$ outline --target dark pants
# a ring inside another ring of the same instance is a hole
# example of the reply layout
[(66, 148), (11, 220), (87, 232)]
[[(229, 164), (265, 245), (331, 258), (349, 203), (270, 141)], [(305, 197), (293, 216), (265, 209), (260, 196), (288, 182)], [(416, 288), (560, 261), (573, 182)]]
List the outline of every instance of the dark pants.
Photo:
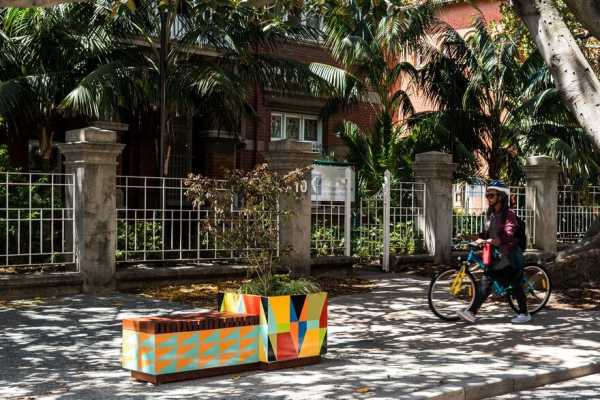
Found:
[(523, 273), (520, 267), (518, 270), (511, 266), (509, 266), (498, 272), (486, 272), (480, 282), (477, 291), (475, 301), (469, 309), (475, 315), (485, 300), (488, 298), (492, 291), (492, 284), (493, 280), (497, 280), (504, 285), (511, 284), (513, 288), (512, 294), (517, 301), (520, 314), (528, 314), (527, 310), (526, 297), (522, 285), (522, 279)]

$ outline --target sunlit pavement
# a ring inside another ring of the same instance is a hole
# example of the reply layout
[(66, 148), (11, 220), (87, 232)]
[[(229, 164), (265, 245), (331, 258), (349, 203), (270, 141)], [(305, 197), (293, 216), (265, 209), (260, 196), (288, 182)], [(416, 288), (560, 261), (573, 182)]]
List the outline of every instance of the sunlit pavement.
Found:
[(535, 400), (550, 399), (555, 400), (582, 399), (596, 400), (600, 398), (600, 374), (595, 374), (580, 378), (537, 388), (532, 391), (525, 391), (492, 398), (489, 400)]
[(268, 373), (258, 372), (156, 386), (132, 381), (128, 373), (119, 367), (120, 320), (129, 316), (191, 310), (182, 305), (121, 294), (105, 297), (77, 296), (34, 302), (16, 302), (13, 307), (0, 310), (0, 398), (83, 399), (164, 399), (201, 398), (256, 399), (392, 398), (429, 388), (457, 385), (505, 376), (541, 373), (600, 361), (600, 311), (542, 311), (529, 325), (510, 325), (511, 310), (504, 304), (485, 304), (481, 314), (482, 319), (475, 325), (441, 322), (428, 310), (425, 296), (428, 280), (391, 274), (373, 275), (380, 284), (372, 293), (335, 298), (330, 303), (329, 354), (320, 365)]

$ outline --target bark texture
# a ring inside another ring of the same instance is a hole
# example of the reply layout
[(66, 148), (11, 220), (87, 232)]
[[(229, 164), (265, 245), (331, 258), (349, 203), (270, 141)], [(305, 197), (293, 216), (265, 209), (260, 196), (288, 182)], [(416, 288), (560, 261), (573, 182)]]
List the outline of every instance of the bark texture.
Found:
[(595, 143), (600, 147), (600, 125), (598, 121), (600, 114), (600, 83), (552, 0), (512, 0), (516, 11), (529, 30), (552, 75), (563, 100), (570, 109), (586, 133), (591, 136)]

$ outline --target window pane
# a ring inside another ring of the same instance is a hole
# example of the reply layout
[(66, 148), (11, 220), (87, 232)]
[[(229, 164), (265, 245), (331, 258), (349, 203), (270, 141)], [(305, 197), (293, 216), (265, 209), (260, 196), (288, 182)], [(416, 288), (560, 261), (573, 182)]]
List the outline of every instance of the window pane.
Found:
[(298, 117), (286, 117), (286, 137), (289, 139), (295, 139), (299, 140), (300, 138), (300, 118)]
[(305, 119), (304, 122), (304, 140), (309, 141), (315, 141), (315, 143), (318, 139), (318, 121), (313, 119)]
[(278, 115), (272, 115), (271, 118), (271, 137), (274, 138), (282, 138), (282, 116)]

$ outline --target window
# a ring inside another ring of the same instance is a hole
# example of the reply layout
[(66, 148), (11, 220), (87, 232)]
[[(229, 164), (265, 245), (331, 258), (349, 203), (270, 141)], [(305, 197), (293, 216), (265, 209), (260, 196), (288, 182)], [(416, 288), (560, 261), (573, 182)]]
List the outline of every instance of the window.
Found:
[(285, 130), (286, 134), (286, 138), (289, 138), (299, 140), (301, 139), (300, 134), (301, 126), (300, 128), (301, 122), (301, 118), (296, 116), (286, 116), (286, 128)]
[(304, 140), (317, 142), (318, 140), (318, 121), (317, 119), (305, 118), (304, 121)]
[(305, 115), (281, 113), (271, 113), (271, 139), (276, 140), (288, 138), (307, 142), (311, 142), (315, 144), (315, 150), (320, 148), (322, 132), (322, 122), (316, 115)]
[(274, 138), (279, 139), (283, 138), (282, 133), (282, 115), (278, 115), (274, 114), (271, 117), (271, 137)]

